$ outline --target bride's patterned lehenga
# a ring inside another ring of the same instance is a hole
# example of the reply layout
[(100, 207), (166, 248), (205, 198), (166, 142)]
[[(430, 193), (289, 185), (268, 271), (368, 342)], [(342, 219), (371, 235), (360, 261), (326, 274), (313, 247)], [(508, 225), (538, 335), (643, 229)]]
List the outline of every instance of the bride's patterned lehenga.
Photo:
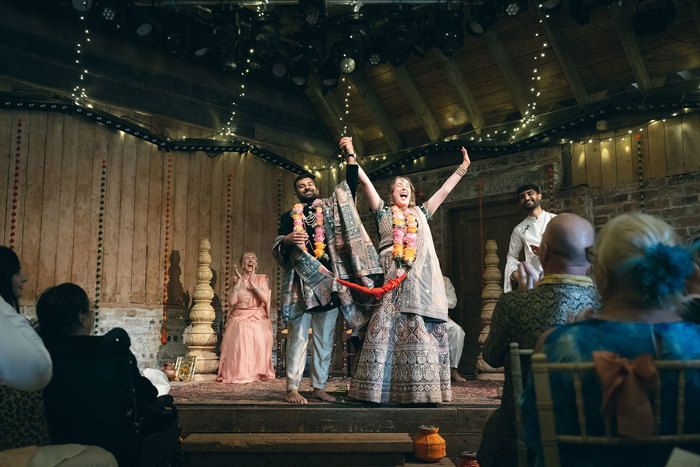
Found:
[[(450, 401), (451, 395), (448, 335), (446, 327), (447, 307), (443, 281), (427, 220), (428, 208), (424, 206), (411, 208), (418, 221), (418, 235), (416, 259), (400, 287), (385, 294), (370, 319), (349, 392), (350, 397), (371, 402), (420, 403), (437, 403)], [(377, 220), (380, 234), (380, 260), (387, 280), (396, 276), (397, 263), (392, 256), (393, 227), (391, 209), (385, 205), (377, 211)]]

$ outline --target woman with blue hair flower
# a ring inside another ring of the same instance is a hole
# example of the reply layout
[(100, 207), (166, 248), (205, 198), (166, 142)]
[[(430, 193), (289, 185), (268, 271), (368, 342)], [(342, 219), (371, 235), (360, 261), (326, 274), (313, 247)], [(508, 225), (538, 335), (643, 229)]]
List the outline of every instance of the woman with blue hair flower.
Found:
[[(603, 227), (595, 242), (593, 263), (596, 283), (601, 297), (602, 310), (595, 318), (549, 330), (541, 338), (538, 346), (550, 362), (595, 362), (597, 374), (587, 373), (582, 379), (588, 435), (603, 435), (605, 431), (601, 412), (604, 398), (614, 390), (606, 387), (607, 375), (620, 362), (633, 365), (642, 360), (646, 361), (655, 374), (654, 360), (683, 360), (700, 359), (700, 325), (682, 320), (679, 314), (688, 300), (685, 294), (686, 283), (695, 267), (692, 256), (697, 246), (684, 246), (670, 225), (650, 215), (637, 212), (620, 215)], [(657, 446), (560, 446), (561, 465), (571, 466), (664, 465), (671, 449)], [(569, 374), (551, 373), (550, 378), (558, 434), (579, 434), (573, 382)], [(646, 414), (638, 410), (622, 411), (625, 401), (617, 406), (617, 434), (635, 437), (652, 435), (653, 419), (650, 405)], [(536, 465), (542, 465), (538, 418), (536, 410), (534, 389), (531, 380), (522, 399), (525, 441), (536, 454)], [(684, 433), (700, 433), (700, 376), (697, 371), (687, 371)], [(662, 412), (660, 434), (675, 434), (675, 410)], [(675, 406), (676, 392), (662, 392), (662, 407)], [(606, 410), (610, 408), (606, 397)]]

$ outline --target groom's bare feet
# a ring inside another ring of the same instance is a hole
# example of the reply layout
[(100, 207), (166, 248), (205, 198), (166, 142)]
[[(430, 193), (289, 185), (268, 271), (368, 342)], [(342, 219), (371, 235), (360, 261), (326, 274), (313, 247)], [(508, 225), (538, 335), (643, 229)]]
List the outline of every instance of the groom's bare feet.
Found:
[(306, 404), (308, 403), (307, 399), (300, 395), (298, 391), (296, 390), (288, 390), (286, 395), (285, 398), (287, 402), (294, 404)]
[(467, 380), (461, 376), (458, 371), (457, 368), (451, 368), (451, 378), (456, 382), (464, 382)]
[(337, 399), (324, 391), (326, 390), (314, 388), (313, 392), (312, 393), (312, 397), (314, 397), (324, 401), (333, 402)]

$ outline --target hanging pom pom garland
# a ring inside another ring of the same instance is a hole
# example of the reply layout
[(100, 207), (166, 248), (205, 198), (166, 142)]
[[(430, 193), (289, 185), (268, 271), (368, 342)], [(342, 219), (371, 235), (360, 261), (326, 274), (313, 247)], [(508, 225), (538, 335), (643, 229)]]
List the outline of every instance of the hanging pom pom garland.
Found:
[(15, 168), (13, 189), (12, 206), (10, 233), (9, 249), (14, 250), (15, 246), (16, 227), (18, 203), (19, 185), (19, 176), (22, 138), (22, 119), (20, 118), (17, 125)]
[(232, 188), (232, 174), (228, 174), (227, 181), (227, 199), (226, 222), (226, 233), (225, 246), (226, 250), (225, 257), (225, 287), (223, 313), (223, 325), (225, 325), (228, 314), (230, 282), (230, 261), (231, 245), (230, 239), (231, 232)]
[(107, 165), (107, 160), (102, 160), (100, 184), (100, 199), (99, 204), (97, 248), (96, 261), (95, 289), (94, 312), (94, 330), (97, 335), (99, 323), (99, 307), (101, 292), (101, 278), (103, 251), (104, 225), (106, 181)]
[(639, 188), (640, 194), (640, 210), (644, 210), (645, 206), (645, 200), (643, 190), (643, 165), (642, 142), (642, 134), (636, 134), (635, 136), (637, 140), (638, 169)]
[(170, 216), (171, 202), (172, 180), (172, 166), (173, 152), (168, 152), (168, 170), (167, 181), (166, 204), (165, 234), (164, 253), (164, 262), (163, 305), (163, 316), (161, 332), (161, 341), (164, 345), (167, 341), (167, 305), (168, 295), (167, 288), (169, 280), (168, 272), (169, 266), (169, 251), (170, 229)]

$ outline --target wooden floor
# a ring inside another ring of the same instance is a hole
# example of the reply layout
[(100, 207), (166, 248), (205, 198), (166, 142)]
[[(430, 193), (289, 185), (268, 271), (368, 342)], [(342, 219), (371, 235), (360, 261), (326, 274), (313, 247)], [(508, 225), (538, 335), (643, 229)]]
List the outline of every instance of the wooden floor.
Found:
[[(463, 451), (476, 451), (480, 442), (482, 428), (487, 418), (500, 404), (502, 383), (494, 381), (470, 381), (453, 385), (453, 399), (450, 403), (425, 405), (374, 404), (356, 401), (347, 397), (348, 379), (332, 378), (325, 389), (337, 398), (337, 402), (331, 403), (309, 399), (309, 405), (292, 405), (284, 401), (285, 390), (284, 379), (240, 385), (209, 382), (173, 383), (171, 391), (177, 405), (187, 449), (188, 435), (197, 434), (190, 438), (190, 449), (195, 443), (207, 450), (223, 449), (236, 444), (233, 440), (223, 441), (233, 434), (304, 434), (360, 433), (375, 434), (403, 433), (410, 434), (417, 433), (420, 425), (434, 425), (440, 427), (440, 434), (447, 440), (447, 457), (458, 458)], [(310, 388), (306, 378), (301, 389), (303, 395), (310, 396)]]

